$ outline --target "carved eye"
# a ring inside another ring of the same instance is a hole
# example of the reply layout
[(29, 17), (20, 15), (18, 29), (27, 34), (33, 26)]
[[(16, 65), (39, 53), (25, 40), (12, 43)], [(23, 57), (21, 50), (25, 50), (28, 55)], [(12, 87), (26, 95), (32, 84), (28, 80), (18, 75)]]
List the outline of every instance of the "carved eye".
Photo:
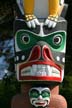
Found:
[(23, 34), (22, 39), (21, 39), (24, 44), (28, 44), (30, 42), (30, 38), (28, 34)]
[(53, 43), (56, 45), (57, 45), (61, 44), (62, 40), (62, 36), (60, 35), (55, 35), (53, 39)]
[(38, 98), (39, 94), (40, 93), (36, 90), (35, 89), (31, 90), (29, 94), (31, 98)]
[(42, 96), (43, 98), (50, 97), (50, 92), (48, 91), (42, 91)]

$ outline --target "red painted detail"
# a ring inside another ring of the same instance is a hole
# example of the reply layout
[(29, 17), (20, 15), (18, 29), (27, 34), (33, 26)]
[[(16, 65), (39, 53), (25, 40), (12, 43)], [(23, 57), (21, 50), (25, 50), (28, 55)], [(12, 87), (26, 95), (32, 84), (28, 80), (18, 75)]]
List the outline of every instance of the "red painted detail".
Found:
[(52, 61), (53, 59), (52, 54), (48, 46), (45, 45), (42, 49), (42, 53), (44, 60), (47, 60), (45, 61), (50, 60)]
[(26, 81), (50, 81), (61, 82), (61, 76), (60, 78), (56, 77), (46, 76), (21, 76), (19, 72), (19, 80)]
[(40, 58), (41, 50), (40, 46), (37, 46), (33, 47), (33, 48), (30, 54), (29, 61), (31, 61), (36, 60)]
[(32, 62), (28, 62), (20, 65), (19, 67), (19, 71), (21, 71), (23, 68), (37, 64), (36, 65), (40, 64), (43, 65), (48, 65), (52, 66), (56, 68), (60, 71), (61, 71), (61, 67), (58, 65), (54, 63), (56, 62), (50, 61), (36, 61)]
[(39, 106), (42, 106), (46, 103), (40, 103), (36, 102), (38, 103), (34, 103)]

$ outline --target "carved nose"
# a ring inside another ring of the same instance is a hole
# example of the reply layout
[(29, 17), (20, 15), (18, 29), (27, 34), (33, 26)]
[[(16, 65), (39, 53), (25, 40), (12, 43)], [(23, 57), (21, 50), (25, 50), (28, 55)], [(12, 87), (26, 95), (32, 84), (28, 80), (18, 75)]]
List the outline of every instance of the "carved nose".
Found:
[(46, 61), (51, 60), (53, 60), (52, 54), (50, 49), (47, 43), (43, 41), (39, 41), (38, 44), (40, 46), (41, 50), (41, 58)]
[(42, 96), (40, 95), (38, 98), (38, 100), (42, 100)]
[(48, 61), (49, 60), (53, 60), (52, 54), (50, 48), (49, 49), (48, 44), (44, 43), (46, 42), (41, 41), (35, 46), (34, 46), (30, 54), (29, 61), (34, 60), (43, 60)]

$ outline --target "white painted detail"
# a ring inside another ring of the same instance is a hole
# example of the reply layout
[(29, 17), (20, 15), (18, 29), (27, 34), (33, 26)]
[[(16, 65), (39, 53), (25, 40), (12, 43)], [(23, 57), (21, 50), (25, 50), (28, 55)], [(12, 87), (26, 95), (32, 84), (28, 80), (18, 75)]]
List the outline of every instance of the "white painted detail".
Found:
[(60, 57), (58, 56), (56, 57), (57, 61), (60, 61)]
[(25, 56), (23, 54), (21, 59), (24, 60), (25, 58)]
[(17, 33), (16, 31), (15, 40), (15, 51), (17, 52), (21, 51), (17, 44)]
[(62, 58), (62, 62), (65, 63), (65, 58)]
[(61, 78), (63, 79), (61, 79), (63, 82), (64, 74), (64, 68), (62, 71), (62, 77)]
[(25, 76), (30, 75), (31, 67), (27, 67), (27, 68), (22, 69), (21, 74), (21, 76)]
[(46, 72), (47, 70), (47, 75), (50, 76), (52, 75), (52, 70), (51, 66), (47, 65)]
[(44, 24), (42, 23), (40, 23), (40, 33), (39, 34), (42, 38), (44, 36), (43, 27)]
[(17, 55), (16, 58), (17, 62), (19, 59), (19, 57)]
[(60, 71), (57, 69), (53, 67), (52, 68), (52, 76), (56, 77), (60, 77)]
[(31, 71), (31, 75), (35, 76), (35, 74), (37, 71), (37, 65), (32, 65)]

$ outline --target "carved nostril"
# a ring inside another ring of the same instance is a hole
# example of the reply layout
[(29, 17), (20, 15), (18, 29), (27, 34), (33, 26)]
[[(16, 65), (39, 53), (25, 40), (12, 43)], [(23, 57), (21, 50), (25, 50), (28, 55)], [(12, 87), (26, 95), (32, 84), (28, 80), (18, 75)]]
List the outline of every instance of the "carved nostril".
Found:
[(40, 46), (37, 46), (33, 47), (33, 48), (30, 54), (29, 61), (34, 60), (36, 60), (40, 58), (41, 54), (41, 50)]
[(43, 58), (46, 60), (53, 60), (52, 54), (49, 48), (47, 47), (49, 46), (44, 46), (42, 50), (43, 50)]

